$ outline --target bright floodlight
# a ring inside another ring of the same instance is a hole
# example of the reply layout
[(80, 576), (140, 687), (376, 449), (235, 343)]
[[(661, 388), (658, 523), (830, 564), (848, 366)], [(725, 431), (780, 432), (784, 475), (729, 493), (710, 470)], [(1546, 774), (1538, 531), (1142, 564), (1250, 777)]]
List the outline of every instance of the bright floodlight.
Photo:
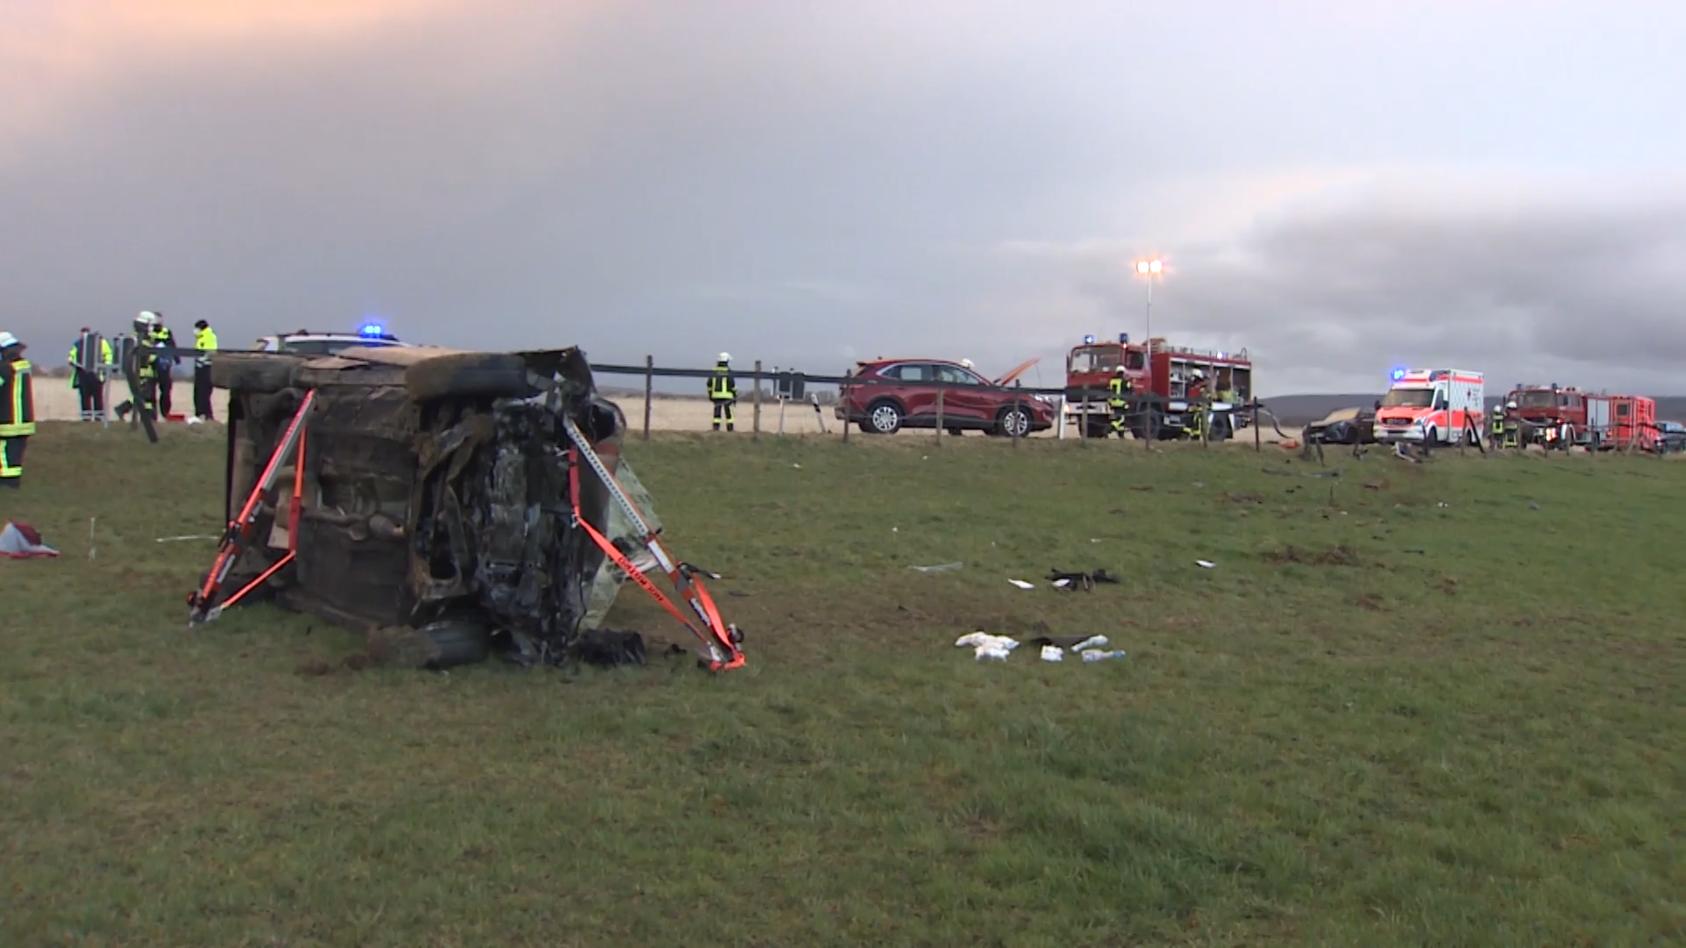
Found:
[(1163, 262), (1158, 259), (1137, 261), (1135, 265), (1137, 273), (1142, 275), (1157, 274), (1161, 273), (1163, 269)]
[(1162, 270), (1162, 261), (1156, 259), (1150, 262), (1150, 270), (1154, 273), (1160, 273)]

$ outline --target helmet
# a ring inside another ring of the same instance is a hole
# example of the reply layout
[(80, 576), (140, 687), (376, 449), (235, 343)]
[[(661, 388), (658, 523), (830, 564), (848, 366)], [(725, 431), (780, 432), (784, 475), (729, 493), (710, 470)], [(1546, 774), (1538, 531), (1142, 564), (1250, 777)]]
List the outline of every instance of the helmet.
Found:
[(1518, 405), (1515, 401), (1509, 401), (1506, 405), (1507, 408), (1512, 410), (1517, 409)]
[(141, 311), (134, 320), (134, 324), (137, 330), (142, 330), (159, 324), (159, 315), (152, 311)]
[(968, 358), (964, 358), (960, 360), (960, 365), (968, 369), (970, 369), (974, 367), (973, 361)]
[(725, 363), (730, 362), (731, 358), (730, 354), (727, 352), (721, 352), (718, 356), (718, 362)]
[(7, 331), (0, 331), (0, 348), (10, 348), (19, 345), (19, 341), (14, 335)]
[(1497, 415), (1502, 414), (1504, 410), (1504, 406), (1495, 404), (1492, 410), (1493, 414)]
[(1120, 363), (1115, 369), (1116, 374), (1126, 374), (1126, 367)]
[(1196, 380), (1205, 380), (1205, 373), (1201, 370), (1196, 369), (1192, 373), (1192, 378)]

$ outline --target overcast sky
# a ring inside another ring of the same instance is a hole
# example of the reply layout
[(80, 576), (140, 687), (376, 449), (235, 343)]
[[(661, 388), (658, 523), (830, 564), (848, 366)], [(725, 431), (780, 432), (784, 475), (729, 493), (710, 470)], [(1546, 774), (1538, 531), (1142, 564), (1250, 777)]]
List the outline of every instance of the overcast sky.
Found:
[(1170, 267), (1154, 294), (1153, 329), (1175, 342), (1252, 352), (1263, 392), (1376, 390), (1393, 364), (1483, 369), (1498, 386), (1526, 378), (1660, 393), (1686, 393), (1686, 4), (1533, 0), (1125, 2), (526, 2), (431, 0), (128, 0), (0, 0), (0, 324), (51, 353), (86, 323), (115, 333), (141, 308), (160, 309), (179, 331), (208, 317), (231, 347), (277, 329), (349, 327), (375, 316), (407, 340), (490, 348), (581, 344), (595, 361), (703, 365), (717, 352), (828, 373), (879, 353), (970, 357), (989, 372), (1041, 354), (1041, 382), (1058, 384), (1064, 350), (1086, 334), (1142, 333), (1144, 292), (1130, 261), (1159, 253)]

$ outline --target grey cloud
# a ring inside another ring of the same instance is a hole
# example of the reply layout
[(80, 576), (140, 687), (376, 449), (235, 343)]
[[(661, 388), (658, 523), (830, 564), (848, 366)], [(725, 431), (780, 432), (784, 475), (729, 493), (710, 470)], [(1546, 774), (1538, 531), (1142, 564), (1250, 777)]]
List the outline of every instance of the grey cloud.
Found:
[[(7, 328), (56, 345), (85, 321), (116, 328), (140, 307), (217, 321), (226, 343), (297, 325), (340, 326), (377, 314), (405, 336), (456, 345), (515, 346), (576, 341), (601, 360), (693, 363), (718, 351), (832, 372), (854, 357), (904, 351), (971, 357), (991, 371), (1040, 353), (1043, 382), (1057, 378), (1059, 355), (1082, 333), (1140, 329), (1141, 289), (1125, 269), (1134, 253), (1164, 250), (1177, 265), (1156, 298), (1155, 327), (1177, 338), (1256, 353), (1269, 389), (1354, 386), (1394, 361), (1473, 358), (1510, 371), (1558, 371), (1666, 388), (1681, 292), (1679, 196), (1606, 201), (1606, 181), (1645, 181), (1686, 159), (1686, 134), (1668, 111), (1680, 69), (1652, 40), (1666, 26), (1602, 11), (1593, 35), (1576, 7), (1542, 8), (1524, 36), (1500, 3), (1461, 2), (1456, 33), (1385, 5), (1191, 3), (1140, 14), (1110, 3), (998, 4), (946, 2), (917, 4), (429, 4), (322, 36), (258, 31), (212, 42), (182, 42), (149, 57), (102, 56), (98, 82), (43, 92), (26, 134), (0, 150), (0, 316)], [(1353, 193), (1377, 166), (1450, 166), (1486, 188), (1517, 168), (1569, 186), (1505, 190), (1506, 200), (1389, 182)], [(1610, 330), (1583, 342), (1555, 329), (1591, 314)]]

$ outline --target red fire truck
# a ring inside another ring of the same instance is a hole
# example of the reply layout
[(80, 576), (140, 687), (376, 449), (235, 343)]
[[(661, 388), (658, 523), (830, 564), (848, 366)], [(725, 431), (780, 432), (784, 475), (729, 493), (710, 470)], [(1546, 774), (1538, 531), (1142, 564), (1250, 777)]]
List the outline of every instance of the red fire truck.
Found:
[(1522, 421), (1519, 432), (1522, 443), (1562, 449), (1578, 444), (1596, 450), (1612, 438), (1612, 397), (1607, 395), (1584, 392), (1577, 388), (1552, 385), (1517, 385), (1505, 398), (1506, 409)]
[(1181, 437), (1196, 418), (1189, 410), (1191, 400), (1210, 397), (1215, 420), (1210, 437), (1221, 440), (1247, 424), (1247, 414), (1235, 409), (1253, 398), (1252, 364), (1245, 349), (1238, 352), (1203, 351), (1169, 345), (1158, 336), (1145, 345), (1130, 342), (1127, 334), (1121, 333), (1116, 341), (1099, 341), (1092, 335), (1068, 352), (1065, 412), (1065, 421), (1079, 426), (1087, 437), (1104, 437), (1109, 430), (1108, 386), (1121, 363), (1131, 380), (1133, 392), (1155, 394), (1165, 401), (1131, 413), (1132, 434), (1145, 439), (1152, 430), (1161, 440)]

